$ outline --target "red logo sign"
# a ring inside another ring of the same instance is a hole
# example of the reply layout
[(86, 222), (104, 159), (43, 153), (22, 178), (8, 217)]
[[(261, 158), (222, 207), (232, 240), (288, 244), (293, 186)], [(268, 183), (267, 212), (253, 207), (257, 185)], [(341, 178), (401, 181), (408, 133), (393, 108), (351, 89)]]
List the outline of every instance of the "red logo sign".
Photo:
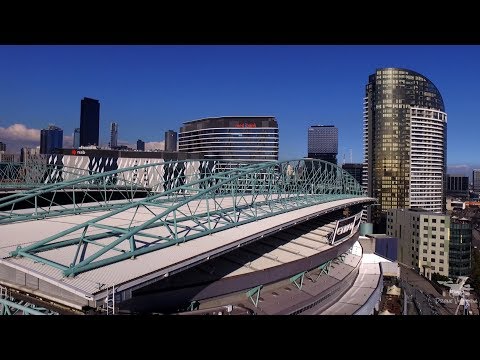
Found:
[(78, 152), (74, 149), (71, 151), (72, 155), (76, 155), (77, 153)]
[(256, 128), (256, 124), (254, 123), (241, 123), (234, 126), (237, 128)]

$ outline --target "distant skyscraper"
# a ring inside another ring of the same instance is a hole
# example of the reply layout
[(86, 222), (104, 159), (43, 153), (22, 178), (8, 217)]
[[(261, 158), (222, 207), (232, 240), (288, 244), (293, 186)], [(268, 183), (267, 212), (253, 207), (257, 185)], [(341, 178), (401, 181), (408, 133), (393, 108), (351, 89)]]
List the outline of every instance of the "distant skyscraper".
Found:
[(473, 169), (473, 179), (472, 177), (473, 183), (473, 191), (478, 194), (479, 192), (480, 194), (480, 169)]
[(32, 148), (25, 147), (21, 148), (20, 158), (20, 162), (27, 162), (29, 158), (34, 157), (40, 154), (40, 147)]
[(447, 194), (454, 196), (465, 196), (465, 197), (469, 195), (469, 181), (468, 176), (451, 175), (447, 174)]
[(141, 151), (145, 151), (145, 142), (139, 139), (137, 141), (137, 150)]
[(6, 151), (6, 144), (2, 142), (0, 142), (0, 151)]
[(15, 162), (15, 154), (8, 154), (3, 151), (0, 151), (0, 162), (6, 163), (10, 163)]
[(313, 125), (308, 130), (308, 157), (327, 161), (332, 163), (337, 164), (338, 144), (338, 129), (332, 125)]
[(40, 154), (52, 154), (56, 148), (63, 148), (63, 130), (56, 126), (51, 125), (46, 129), (41, 129), (40, 148)]
[(227, 162), (238, 163), (243, 163), (273, 161), (278, 160), (278, 145), (279, 141), (277, 120), (272, 116), (225, 116), (219, 117), (207, 118), (185, 122), (181, 128), (179, 136), (179, 151), (186, 152), (198, 152), (204, 154), (205, 159), (214, 160), (223, 160)]
[(172, 130), (169, 130), (165, 132), (165, 151), (177, 151), (177, 132), (176, 132)]
[(85, 97), (85, 98), (81, 100), (80, 130), (80, 146), (85, 146), (94, 145), (98, 146), (99, 142), (99, 114), (100, 104), (98, 100), (93, 99)]
[(363, 164), (361, 163), (346, 163), (342, 165), (342, 169), (344, 170), (354, 177), (357, 182), (361, 185), (364, 185), (362, 184)]
[(75, 128), (73, 138), (73, 148), (79, 148), (80, 144), (80, 128)]
[(112, 122), (110, 128), (110, 148), (114, 148), (117, 147), (118, 137), (118, 123), (114, 122)]
[(432, 82), (424, 76), (411, 70), (395, 68), (383, 68), (370, 75), (364, 100), (364, 167), (363, 182), (369, 196), (377, 198), (380, 205), (369, 209), (369, 220), (379, 224), (387, 209), (404, 208), (420, 208), (430, 211), (440, 212), (445, 210), (446, 148), (447, 116), (441, 94)]

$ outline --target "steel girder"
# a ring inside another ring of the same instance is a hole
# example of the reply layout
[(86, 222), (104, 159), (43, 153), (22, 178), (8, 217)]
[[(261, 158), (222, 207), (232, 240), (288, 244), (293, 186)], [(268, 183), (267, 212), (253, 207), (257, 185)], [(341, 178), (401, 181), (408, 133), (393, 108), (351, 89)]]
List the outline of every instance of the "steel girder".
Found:
[[(25, 257), (51, 266), (63, 271), (64, 275), (70, 276), (135, 257), (170, 246), (261, 219), (318, 204), (341, 199), (365, 196), (360, 186), (352, 176), (333, 164), (319, 160), (303, 159), (292, 161), (258, 163), (205, 177), (135, 202), (124, 205), (105, 214), (80, 224), (28, 246), (16, 248), (10, 255)], [(44, 252), (65, 247), (74, 247), (74, 255), (68, 263), (58, 263), (40, 255)], [(128, 220), (128, 225), (116, 226), (105, 224), (105, 220), (119, 216)], [(140, 212), (143, 217), (140, 221), (135, 219)]]
[[(170, 161), (143, 165), (119, 169), (106, 172), (88, 174), (88, 170), (80, 169), (88, 175), (77, 177), (76, 171), (72, 179), (53, 183), (4, 197), (0, 201), (0, 224), (13, 222), (88, 212), (109, 210), (120, 207), (126, 202), (132, 202), (140, 192), (145, 192), (146, 196), (159, 193), (165, 190), (187, 184), (198, 179), (208, 177), (217, 171), (217, 166), (221, 168), (222, 161), (186, 160), (188, 161)], [(65, 205), (56, 200), (60, 193), (69, 200), (69, 204)], [(18, 207), (20, 203), (32, 205), (27, 211), (18, 212)], [(142, 180), (146, 178), (156, 179), (147, 185)], [(115, 194), (120, 194), (123, 199), (112, 201)], [(65, 171), (70, 175), (69, 168), (64, 167), (55, 171)], [(97, 199), (92, 196), (93, 190), (97, 192)], [(231, 164), (231, 166), (241, 166), (238, 164)]]
[(16, 300), (12, 298), (9, 300), (0, 297), (0, 315), (58, 315), (58, 313), (50, 310), (22, 300)]

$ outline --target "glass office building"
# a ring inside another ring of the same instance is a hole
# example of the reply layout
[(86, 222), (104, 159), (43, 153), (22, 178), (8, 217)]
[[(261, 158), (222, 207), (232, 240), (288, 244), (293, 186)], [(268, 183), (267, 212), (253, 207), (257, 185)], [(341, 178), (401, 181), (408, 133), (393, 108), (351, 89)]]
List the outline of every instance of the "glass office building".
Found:
[(363, 183), (368, 195), (378, 199), (379, 205), (369, 209), (369, 220), (377, 224), (386, 210), (398, 208), (419, 208), (429, 211), (440, 212), (445, 210), (445, 193), (447, 116), (441, 94), (432, 82), (424, 76), (414, 71), (396, 68), (383, 68), (370, 75), (364, 100), (364, 162)]
[(472, 226), (469, 220), (465, 218), (455, 219), (452, 216), (452, 220), (450, 226), (449, 264), (449, 275), (454, 277), (461, 276), (469, 276), (471, 271), (472, 259)]
[(236, 163), (243, 163), (273, 161), (278, 160), (278, 150), (279, 146), (278, 125), (275, 117), (269, 116), (226, 116), (222, 117), (207, 118), (185, 122), (180, 131), (179, 138), (179, 151), (186, 152), (196, 152), (204, 154), (204, 159), (215, 160), (221, 160)]
[(81, 100), (80, 130), (80, 146), (84, 146), (99, 145), (99, 114), (100, 104), (98, 100), (93, 99), (85, 97), (85, 98)]
[(55, 126), (51, 125), (46, 129), (41, 129), (40, 148), (40, 154), (50, 154), (54, 153), (55, 149), (59, 149), (63, 148), (63, 130)]
[(308, 130), (308, 158), (320, 159), (326, 161), (337, 164), (338, 144), (338, 128), (332, 125), (313, 125)]

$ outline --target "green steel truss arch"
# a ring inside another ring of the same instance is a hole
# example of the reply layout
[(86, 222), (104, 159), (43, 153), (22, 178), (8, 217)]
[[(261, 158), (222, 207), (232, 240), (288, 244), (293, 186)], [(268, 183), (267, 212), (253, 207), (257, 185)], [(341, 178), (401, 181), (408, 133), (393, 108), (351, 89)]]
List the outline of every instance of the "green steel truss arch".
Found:
[[(366, 196), (353, 177), (335, 165), (321, 160), (303, 159), (290, 161), (258, 163), (211, 175), (122, 206), (102, 215), (27, 246), (17, 248), (10, 255), (24, 257), (53, 267), (63, 271), (64, 276), (71, 276), (148, 253), (234, 227), (302, 208), (331, 201)], [(41, 254), (59, 248), (74, 247), (71, 259), (62, 263), (53, 262)], [(128, 219), (128, 226), (111, 226), (104, 221), (121, 214), (122, 219)], [(140, 212), (143, 216), (140, 221), (136, 218)]]
[[(94, 172), (83, 169), (78, 169), (55, 165), (42, 177), (50, 179), (51, 183), (46, 183), (28, 190), (6, 196), (0, 199), (0, 224), (13, 222), (97, 211), (103, 211), (121, 207), (124, 203), (138, 200), (139, 194), (143, 191), (143, 197), (162, 192), (168, 189), (187, 184), (202, 178), (208, 177), (224, 168), (225, 164), (221, 161), (188, 160), (186, 161), (169, 161), (135, 166), (104, 172)], [(60, 172), (60, 178), (67, 177), (71, 180), (55, 182), (51, 179), (57, 179)], [(28, 209), (18, 211), (21, 203), (24, 208), (27, 204)], [(144, 178), (155, 179), (149, 183), (143, 182)], [(230, 168), (241, 164), (229, 164)], [(95, 190), (97, 197), (91, 196)], [(63, 202), (57, 200), (63, 197)]]
[(68, 179), (81, 178), (98, 172), (84, 168), (80, 168), (59, 164), (48, 164), (46, 158), (40, 158), (33, 161), (23, 162), (0, 162), (0, 190), (19, 189), (26, 190), (45, 186)]

